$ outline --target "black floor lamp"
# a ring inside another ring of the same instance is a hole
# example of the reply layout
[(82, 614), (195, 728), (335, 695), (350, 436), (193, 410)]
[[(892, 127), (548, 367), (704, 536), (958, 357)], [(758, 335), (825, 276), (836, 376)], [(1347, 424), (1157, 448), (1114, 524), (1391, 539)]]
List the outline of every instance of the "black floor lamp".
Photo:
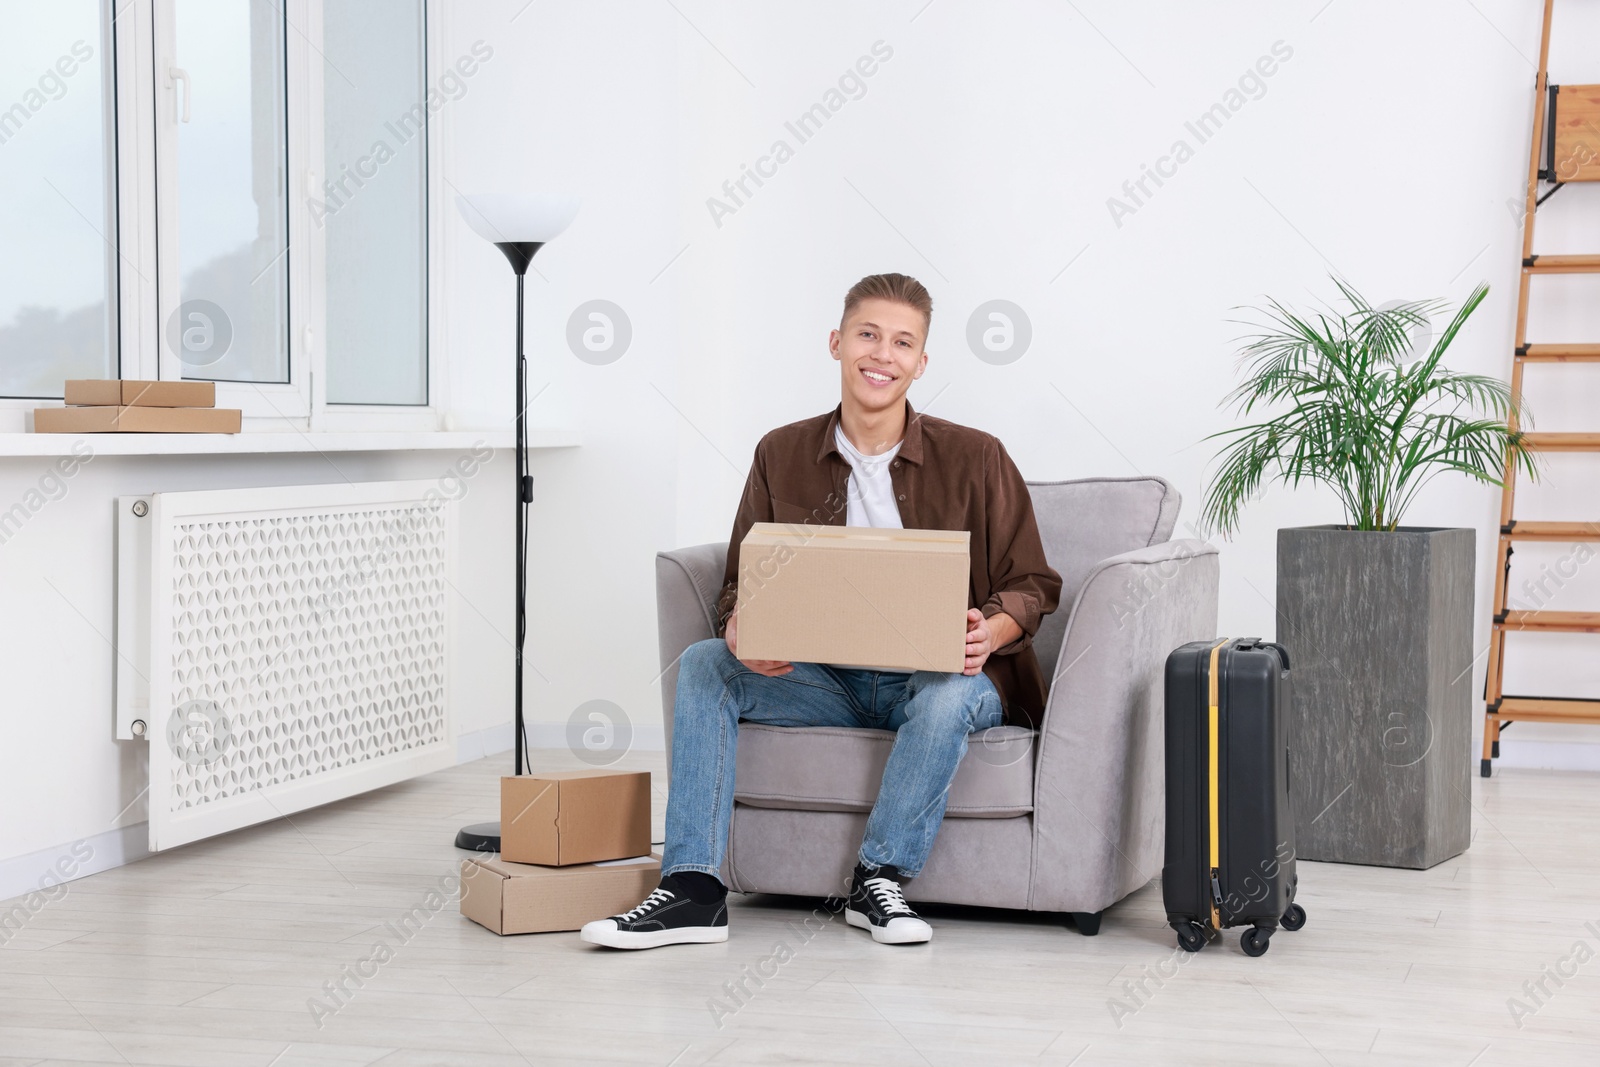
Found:
[[(524, 287), (526, 273), (537, 250), (568, 228), (580, 204), (576, 198), (558, 195), (486, 193), (456, 196), (457, 210), (477, 234), (501, 249), (516, 275), (516, 535), (516, 614), (514, 724), (515, 774), (523, 774), (527, 748), (524, 724), (523, 655), (526, 630), (527, 513), (532, 500), (532, 477), (527, 473), (526, 442), (527, 375), (524, 347)], [(465, 826), (456, 834), (455, 847), (480, 852), (500, 852), (501, 826), (498, 820)]]

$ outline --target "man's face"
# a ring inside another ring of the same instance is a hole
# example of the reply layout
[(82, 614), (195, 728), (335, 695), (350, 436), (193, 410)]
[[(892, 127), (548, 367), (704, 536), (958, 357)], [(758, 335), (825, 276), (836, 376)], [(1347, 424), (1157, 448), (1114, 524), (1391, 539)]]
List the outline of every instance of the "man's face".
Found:
[(921, 312), (904, 304), (870, 297), (861, 302), (838, 330), (832, 331), (829, 345), (833, 357), (841, 362), (843, 396), (852, 398), (866, 411), (880, 411), (902, 404), (912, 382), (923, 373), (928, 358), (923, 348), (926, 326)]

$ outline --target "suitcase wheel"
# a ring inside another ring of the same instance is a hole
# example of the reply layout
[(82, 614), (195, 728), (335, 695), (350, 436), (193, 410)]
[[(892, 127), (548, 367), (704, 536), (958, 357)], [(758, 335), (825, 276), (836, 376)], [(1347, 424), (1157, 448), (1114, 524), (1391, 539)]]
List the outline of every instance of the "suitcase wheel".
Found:
[(1262, 955), (1268, 950), (1272, 931), (1266, 928), (1258, 927), (1253, 927), (1241, 934), (1241, 946), (1247, 955), (1253, 957), (1258, 957)]
[(1291, 904), (1280, 920), (1280, 924), (1283, 929), (1294, 931), (1301, 929), (1306, 923), (1306, 912), (1299, 904)]
[(1206, 939), (1204, 928), (1194, 921), (1189, 923), (1174, 924), (1179, 946), (1186, 951), (1192, 953), (1200, 951), (1204, 946)]

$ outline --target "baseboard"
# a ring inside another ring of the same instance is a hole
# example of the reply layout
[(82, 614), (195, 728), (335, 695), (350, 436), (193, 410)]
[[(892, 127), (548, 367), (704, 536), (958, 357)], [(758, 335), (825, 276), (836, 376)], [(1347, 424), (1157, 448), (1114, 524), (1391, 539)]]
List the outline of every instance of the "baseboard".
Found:
[[(1502, 738), (1500, 745), (1501, 755), (1494, 761), (1497, 766), (1509, 768), (1566, 770), (1573, 771), (1600, 771), (1600, 743), (1555, 741), (1521, 741)], [(1481, 752), (1481, 739), (1476, 750)]]
[[(557, 749), (570, 747), (567, 723), (525, 723), (530, 749)], [(665, 751), (664, 727), (659, 724), (633, 725), (630, 749), (638, 751)], [(509, 752), (511, 747), (508, 742), (506, 748)]]
[[(464, 763), (511, 751), (513, 747), (513, 724), (507, 723), (458, 736), (457, 745), (457, 763)], [(557, 723), (524, 723), (530, 749), (558, 749), (570, 747), (567, 724)], [(640, 751), (665, 751), (664, 727), (660, 725), (633, 727), (630, 749)]]
[(457, 739), (457, 764), (469, 762), (504, 752), (510, 752), (513, 748), (513, 728), (510, 722), (459, 735)]
[(142, 822), (110, 830), (49, 849), (0, 861), (0, 900), (11, 901), (11, 906), (0, 910), (0, 944), (8, 942), (22, 930), (35, 914), (61, 899), (70, 891), (66, 883), (149, 857), (148, 824)]
[[(148, 824), (142, 821), (48, 849), (0, 861), (0, 901), (22, 898), (0, 912), (0, 945), (13, 938), (37, 912), (66, 895), (65, 883), (149, 857)], [(457, 736), (457, 763), (464, 763), (512, 751), (513, 725), (506, 723)], [(564, 724), (528, 724), (529, 747), (559, 748), (567, 745)], [(664, 747), (662, 726), (635, 730), (632, 748), (658, 751)]]
[[(147, 823), (139, 822), (46, 850), (0, 861), (0, 902), (22, 897), (7, 909), (0, 909), (0, 944), (8, 942), (36, 912), (65, 895), (65, 883), (149, 857)], [(1524, 741), (1503, 740), (1497, 766), (1505, 768), (1600, 771), (1600, 743)], [(512, 725), (507, 723), (458, 736), (458, 764), (484, 758), (512, 750)], [(565, 723), (530, 723), (526, 725), (530, 748), (562, 748), (568, 745)], [(642, 751), (664, 751), (664, 728), (659, 725), (635, 726), (631, 749)]]

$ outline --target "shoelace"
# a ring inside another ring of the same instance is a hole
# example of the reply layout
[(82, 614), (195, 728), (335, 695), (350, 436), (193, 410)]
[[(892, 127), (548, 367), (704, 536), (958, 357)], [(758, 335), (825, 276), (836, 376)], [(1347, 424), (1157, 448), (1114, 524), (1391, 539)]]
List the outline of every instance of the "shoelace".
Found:
[(618, 917), (622, 922), (630, 922), (659, 906), (664, 904), (675, 898), (674, 894), (658, 887), (652, 891), (641, 904)]
[(892, 879), (879, 877), (867, 879), (864, 883), (864, 887), (875, 896), (880, 911), (888, 915), (897, 915), (902, 914), (915, 916), (915, 912), (909, 907), (904, 897), (900, 885)]

